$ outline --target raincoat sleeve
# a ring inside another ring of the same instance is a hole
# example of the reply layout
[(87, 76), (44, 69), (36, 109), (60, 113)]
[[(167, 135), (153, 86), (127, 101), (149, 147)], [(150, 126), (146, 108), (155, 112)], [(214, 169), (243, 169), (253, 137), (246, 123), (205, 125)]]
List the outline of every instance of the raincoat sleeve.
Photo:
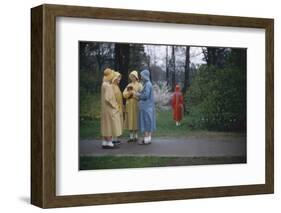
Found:
[(105, 95), (104, 93), (105, 102), (110, 106), (115, 109), (118, 109), (119, 108), (117, 103), (115, 99), (115, 97), (113, 93), (113, 88), (109, 85), (107, 85), (105, 89)]
[(139, 93), (137, 95), (140, 101), (141, 100), (147, 100), (149, 98), (151, 91), (152, 87), (151, 89), (151, 84), (147, 83), (144, 87), (142, 91)]

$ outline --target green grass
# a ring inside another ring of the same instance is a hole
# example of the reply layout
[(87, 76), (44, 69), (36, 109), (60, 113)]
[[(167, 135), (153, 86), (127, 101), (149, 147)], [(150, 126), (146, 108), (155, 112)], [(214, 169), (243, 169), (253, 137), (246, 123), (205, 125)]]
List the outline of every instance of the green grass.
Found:
[(183, 117), (183, 119), (180, 126), (176, 126), (172, 116), (172, 111), (168, 110), (170, 111), (158, 111), (157, 114), (157, 129), (154, 134), (154, 136), (166, 137), (167, 136), (183, 136), (191, 134), (189, 133), (191, 132), (197, 130), (193, 128), (192, 122), (192, 118), (187, 115)]
[(100, 115), (101, 101), (100, 94), (94, 93), (96, 94), (90, 94), (80, 97), (79, 113), (80, 113), (79, 131), (80, 139), (99, 138), (100, 136)]
[[(183, 137), (187, 136), (202, 137), (202, 136), (209, 137), (231, 136), (240, 135), (241, 137), (241, 134), (229, 132), (230, 133), (222, 132), (218, 132), (210, 131), (199, 129), (192, 127), (192, 118), (187, 115), (183, 120), (181, 126), (176, 126), (172, 118), (172, 113), (169, 111), (162, 111), (157, 113), (157, 130), (152, 134), (156, 137)], [(100, 118), (95, 118), (90, 120), (80, 120), (80, 139), (93, 139), (101, 137), (100, 132)], [(129, 133), (128, 134), (128, 130), (123, 130), (123, 137), (127, 137)]]
[[(235, 133), (230, 133), (209, 131), (199, 128), (195, 126), (193, 121), (197, 119), (198, 115), (184, 115), (181, 126), (176, 126), (174, 121), (172, 117), (172, 113), (170, 109), (169, 111), (157, 111), (157, 130), (153, 134), (153, 136), (158, 137), (168, 137), (201, 136), (205, 136), (209, 137), (222, 135), (228, 134), (235, 135)], [(80, 139), (93, 139), (101, 137), (100, 130), (100, 109), (101, 105), (100, 100), (100, 94), (91, 94), (80, 97), (80, 126), (79, 131)], [(128, 131), (124, 129), (123, 133), (123, 137), (128, 137)]]
[(106, 169), (129, 168), (136, 168), (153, 167), (176, 166), (200, 165), (222, 164), (241, 163), (246, 163), (246, 157), (233, 156), (221, 157), (168, 157), (146, 156), (109, 156), (89, 157), (83, 156), (85, 157), (80, 157), (80, 170)]
[(100, 94), (95, 93), (93, 94), (88, 94), (81, 96), (80, 97), (79, 102), (79, 106), (80, 120), (98, 120), (100, 119), (101, 103), (101, 99)]

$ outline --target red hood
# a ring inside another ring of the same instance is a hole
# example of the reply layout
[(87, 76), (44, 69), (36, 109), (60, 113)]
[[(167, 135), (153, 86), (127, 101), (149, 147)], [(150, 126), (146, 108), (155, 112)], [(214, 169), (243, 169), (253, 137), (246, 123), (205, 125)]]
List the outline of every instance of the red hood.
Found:
[(176, 85), (175, 90), (175, 92), (180, 92), (180, 86), (178, 85)]

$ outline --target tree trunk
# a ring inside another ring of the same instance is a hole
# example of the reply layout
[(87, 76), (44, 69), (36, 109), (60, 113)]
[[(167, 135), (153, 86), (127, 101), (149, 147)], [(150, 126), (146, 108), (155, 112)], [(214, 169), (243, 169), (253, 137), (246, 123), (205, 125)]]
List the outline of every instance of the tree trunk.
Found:
[(129, 44), (120, 44), (116, 43), (115, 46), (115, 70), (119, 72), (122, 76), (121, 82), (120, 83), (120, 87), (121, 91), (123, 91), (128, 83), (129, 68), (129, 64), (130, 48)]
[(212, 65), (216, 65), (216, 63), (215, 58), (216, 60), (215, 48), (211, 47), (208, 47), (207, 50), (207, 60), (208, 58), (207, 62), (208, 66)]
[(172, 73), (172, 90), (174, 90), (176, 83), (176, 75), (175, 60), (175, 46), (172, 46), (172, 70), (173, 68)]
[(183, 93), (185, 94), (187, 90), (190, 85), (190, 47), (188, 46), (186, 46), (186, 51), (185, 66), (184, 82)]
[(224, 52), (225, 54), (225, 48), (213, 47), (207, 47), (207, 55), (206, 59), (208, 67), (209, 66), (211, 65), (222, 68), (224, 66), (225, 62), (225, 57)]
[(168, 86), (169, 84), (169, 63), (168, 50), (168, 46), (166, 46), (166, 80)]
[(147, 69), (149, 70), (150, 74), (150, 81), (151, 79), (151, 57), (149, 54), (147, 57)]

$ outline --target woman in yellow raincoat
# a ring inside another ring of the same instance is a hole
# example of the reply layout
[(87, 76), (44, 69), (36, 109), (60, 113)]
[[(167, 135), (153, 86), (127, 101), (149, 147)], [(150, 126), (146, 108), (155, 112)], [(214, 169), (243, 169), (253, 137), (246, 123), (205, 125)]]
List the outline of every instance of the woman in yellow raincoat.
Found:
[(101, 133), (103, 137), (102, 146), (104, 148), (113, 148), (117, 147), (112, 143), (112, 137), (117, 137), (121, 135), (122, 129), (120, 126), (120, 118), (119, 107), (114, 93), (113, 88), (111, 83), (114, 76), (113, 72), (111, 69), (107, 68), (106, 70), (105, 68), (101, 92)]
[(127, 128), (130, 132), (130, 137), (128, 141), (129, 142), (137, 142), (138, 138), (137, 132), (138, 128), (138, 101), (135, 95), (134, 94), (141, 91), (143, 87), (142, 88), (142, 84), (139, 81), (139, 79), (137, 71), (133, 71), (129, 74), (129, 78), (131, 82), (131, 83), (128, 84), (123, 92), (123, 96), (126, 100), (125, 121), (125, 128)]
[[(112, 80), (112, 84), (114, 95), (115, 95), (118, 106), (120, 117), (120, 124), (121, 131), (123, 128), (123, 97), (119, 87), (119, 84), (121, 80), (121, 75), (120, 73), (115, 71), (113, 74), (114, 74), (114, 76)], [(121, 142), (117, 137), (113, 137), (112, 142), (116, 144), (120, 144)]]

